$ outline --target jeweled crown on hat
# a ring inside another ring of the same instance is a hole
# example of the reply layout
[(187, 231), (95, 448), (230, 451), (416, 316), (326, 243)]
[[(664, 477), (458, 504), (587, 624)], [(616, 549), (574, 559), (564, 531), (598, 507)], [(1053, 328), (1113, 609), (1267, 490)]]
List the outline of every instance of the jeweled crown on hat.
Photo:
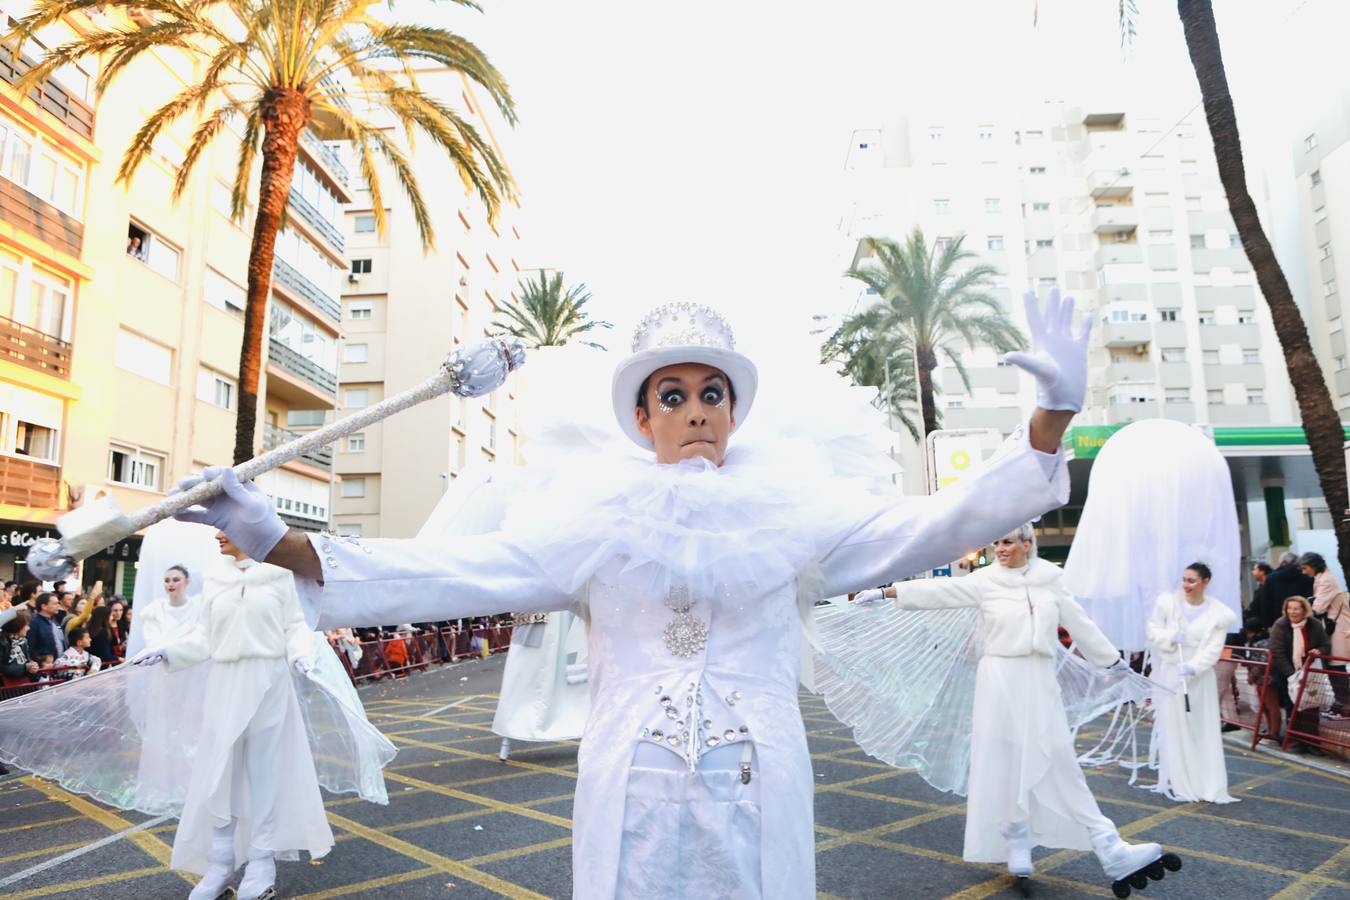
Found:
[(705, 305), (684, 301), (676, 301), (656, 307), (640, 321), (634, 332), (632, 344), (632, 352), (665, 347), (687, 346), (729, 350), (735, 350), (735, 340), (730, 325), (720, 313)]

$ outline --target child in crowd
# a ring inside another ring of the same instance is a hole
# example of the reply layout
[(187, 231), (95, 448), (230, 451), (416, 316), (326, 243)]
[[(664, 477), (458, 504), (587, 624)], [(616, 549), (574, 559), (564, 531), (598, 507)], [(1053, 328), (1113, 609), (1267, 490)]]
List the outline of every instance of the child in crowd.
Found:
[(60, 665), (74, 668), (83, 667), (85, 671), (76, 671), (69, 673), (69, 677), (78, 677), (82, 674), (92, 674), (100, 670), (101, 660), (87, 651), (93, 641), (85, 627), (74, 627), (68, 636), (69, 644), (60, 661)]

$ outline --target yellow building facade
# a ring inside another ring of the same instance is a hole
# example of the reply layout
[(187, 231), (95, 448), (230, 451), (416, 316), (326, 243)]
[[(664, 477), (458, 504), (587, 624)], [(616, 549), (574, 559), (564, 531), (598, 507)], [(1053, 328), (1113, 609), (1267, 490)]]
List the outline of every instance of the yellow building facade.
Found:
[[(20, 60), (0, 50), (0, 346), (0, 557), (0, 577), (24, 579), (24, 549), (70, 508), (110, 495), (128, 512), (159, 500), (177, 479), (208, 464), (229, 463), (232, 452), (251, 216), (239, 225), (228, 217), (240, 132), (219, 138), (198, 163), (186, 190), (175, 202), (171, 190), (194, 124), (186, 121), (160, 137), (128, 186), (115, 181), (122, 154), (145, 117), (192, 79), (197, 60), (169, 48), (138, 59), (95, 103), (90, 70), (61, 72), (28, 97), (19, 97), (12, 84), (42, 49), (29, 46)], [(337, 405), (340, 287), (345, 278), (344, 208), (352, 199), (348, 176), (333, 148), (311, 135), (303, 142), (292, 188), (287, 227), (279, 237), (267, 326), (266, 364), (259, 396), (258, 450), (275, 445), (323, 420)], [(331, 518), (334, 476), (331, 455), (323, 451), (260, 479), (289, 523), (304, 528), (324, 528)], [(83, 583), (102, 577), (117, 592), (130, 593), (139, 539), (133, 537), (85, 562)], [(43, 38), (47, 46), (108, 23), (75, 14)]]

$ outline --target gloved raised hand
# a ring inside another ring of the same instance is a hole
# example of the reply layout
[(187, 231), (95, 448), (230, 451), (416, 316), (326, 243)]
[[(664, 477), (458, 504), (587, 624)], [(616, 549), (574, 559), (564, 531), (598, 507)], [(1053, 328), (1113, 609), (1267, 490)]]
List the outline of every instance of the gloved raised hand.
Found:
[(1031, 339), (1030, 352), (1011, 352), (1004, 355), (1004, 361), (1022, 368), (1036, 379), (1038, 392), (1038, 405), (1041, 409), (1078, 412), (1084, 404), (1087, 379), (1087, 350), (1092, 318), (1087, 317), (1080, 332), (1075, 336), (1073, 326), (1075, 301), (1070, 296), (1061, 302), (1059, 289), (1051, 289), (1043, 310), (1034, 292), (1026, 292), (1024, 300)]
[(1181, 645), (1185, 643), (1185, 631), (1179, 627), (1171, 637), (1171, 642), (1176, 645)]
[(880, 602), (885, 600), (884, 589), (880, 588), (868, 589), (858, 592), (854, 595), (853, 602), (857, 604), (867, 604)]
[(1179, 674), (1184, 679), (1188, 679), (1197, 673), (1195, 669), (1190, 663), (1184, 663), (1179, 666)]
[(224, 492), (202, 504), (190, 507), (174, 517), (181, 521), (206, 524), (225, 532), (232, 542), (250, 558), (259, 562), (264, 561), (288, 530), (276, 511), (274, 501), (251, 481), (240, 483), (232, 467), (207, 467), (201, 475), (192, 475), (181, 479), (171, 493), (185, 492), (205, 480), (220, 479)]
[(167, 652), (162, 648), (145, 648), (127, 660), (130, 664), (140, 666), (152, 666), (168, 660)]

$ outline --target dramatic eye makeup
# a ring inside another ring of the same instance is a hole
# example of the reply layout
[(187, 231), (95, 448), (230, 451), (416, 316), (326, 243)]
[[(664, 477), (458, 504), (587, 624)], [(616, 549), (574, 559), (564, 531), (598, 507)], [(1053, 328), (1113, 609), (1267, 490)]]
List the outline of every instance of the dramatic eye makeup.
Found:
[[(675, 379), (663, 379), (656, 389), (659, 410), (665, 413), (671, 413), (687, 400), (686, 389)], [(724, 409), (728, 403), (727, 392), (724, 380), (720, 375), (709, 376), (697, 394), (704, 405)]]

